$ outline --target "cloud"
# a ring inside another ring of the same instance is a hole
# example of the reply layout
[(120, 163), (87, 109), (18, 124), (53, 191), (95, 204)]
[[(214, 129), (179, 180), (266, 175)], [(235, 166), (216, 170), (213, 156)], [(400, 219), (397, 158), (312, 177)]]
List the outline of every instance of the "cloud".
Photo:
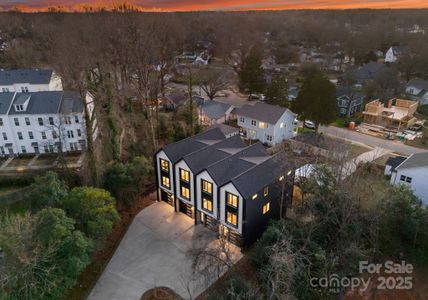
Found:
[[(131, 0), (132, 3), (148, 10), (182, 11), (195, 10), (254, 10), (277, 9), (326, 9), (330, 8), (335, 9), (358, 8), (428, 8), (428, 0), (368, 0), (364, 1), (358, 0), (271, 0), (264, 1), (256, 0)], [(60, 5), (65, 7), (74, 8), (84, 4), (99, 6), (108, 6), (118, 2), (124, 2), (121, 0), (1, 0), (0, 7), (8, 8), (18, 5), (36, 8), (43, 8), (43, 7)]]

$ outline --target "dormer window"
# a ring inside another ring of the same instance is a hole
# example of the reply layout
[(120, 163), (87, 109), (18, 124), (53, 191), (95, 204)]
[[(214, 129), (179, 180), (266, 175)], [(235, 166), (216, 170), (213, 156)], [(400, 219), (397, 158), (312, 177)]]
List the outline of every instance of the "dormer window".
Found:
[(15, 105), (15, 107), (16, 111), (21, 112), (19, 111), (24, 111), (24, 106), (22, 105)]
[(29, 92), (28, 87), (24, 86), (26, 87), (21, 87), (21, 91), (24, 93), (28, 93)]

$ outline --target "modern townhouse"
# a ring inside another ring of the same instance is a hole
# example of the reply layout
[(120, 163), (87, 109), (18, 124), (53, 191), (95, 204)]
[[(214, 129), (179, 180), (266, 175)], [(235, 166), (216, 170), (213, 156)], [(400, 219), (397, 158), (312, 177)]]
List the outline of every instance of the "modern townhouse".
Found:
[(238, 121), (238, 125), (241, 130), (241, 135), (248, 139), (261, 141), (261, 142), (272, 146), (276, 145), (284, 140), (294, 137), (295, 131), (295, 126), (294, 122), (296, 115), (288, 109), (283, 107), (261, 103), (257, 103), (254, 105), (245, 105), (240, 108), (236, 109), (235, 113)]
[(281, 209), (284, 211), (292, 196), (292, 186), (294, 173), (286, 157), (282, 155), (270, 156), (261, 142), (248, 146), (236, 135), (226, 136), (220, 128), (216, 127), (196, 136), (166, 146), (155, 155), (158, 189), (158, 200), (166, 202), (173, 206), (175, 211), (185, 213), (194, 220), (196, 224), (202, 224), (225, 236), (232, 242), (241, 246), (246, 246), (252, 243), (262, 234), (270, 219), (279, 219)]
[(86, 98), (82, 99), (79, 93), (75, 92), (51, 91), (44, 92), (12, 93), (10, 92), (0, 93), (0, 154), (8, 156), (12, 156), (20, 154), (32, 153), (36, 154), (43, 153), (77, 151), (86, 149), (86, 139), (85, 112), (84, 105), (86, 105), (88, 113), (92, 114), (94, 107), (93, 100), (90, 94), (87, 94)]
[(28, 92), (51, 91), (61, 91), (63, 90), (61, 78), (52, 70), (32, 69), (19, 69), (15, 70), (0, 70), (0, 92)]

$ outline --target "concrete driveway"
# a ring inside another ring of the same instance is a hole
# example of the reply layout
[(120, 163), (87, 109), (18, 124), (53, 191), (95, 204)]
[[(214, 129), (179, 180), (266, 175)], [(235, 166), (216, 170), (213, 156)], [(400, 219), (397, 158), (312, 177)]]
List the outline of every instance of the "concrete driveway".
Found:
[[(188, 251), (195, 248), (215, 243), (216, 237), (215, 233), (201, 225), (195, 226), (193, 220), (181, 213), (175, 213), (172, 207), (162, 201), (147, 207), (137, 215), (120, 244), (117, 250), (87, 299), (96, 300), (115, 300), (140, 299), (144, 292), (156, 287), (169, 287), (185, 299), (195, 298), (213, 283), (218, 278), (212, 278), (211, 283), (201, 279), (201, 276), (194, 276), (192, 265), (192, 258), (188, 255)], [(235, 262), (243, 256), (237, 247), (233, 247), (233, 254)]]

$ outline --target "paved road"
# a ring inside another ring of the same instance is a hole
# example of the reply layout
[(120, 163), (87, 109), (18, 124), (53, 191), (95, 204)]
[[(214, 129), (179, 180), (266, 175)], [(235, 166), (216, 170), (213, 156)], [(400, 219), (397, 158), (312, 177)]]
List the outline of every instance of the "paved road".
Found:
[[(206, 282), (200, 274), (193, 274), (192, 259), (188, 251), (206, 244), (216, 248), (216, 234), (201, 225), (195, 226), (193, 220), (181, 213), (175, 213), (172, 207), (162, 201), (151, 205), (137, 215), (103, 273), (90, 294), (87, 300), (139, 300), (146, 291), (156, 287), (169, 287), (185, 299), (191, 298), (193, 299), (201, 293), (217, 279), (212, 277)], [(231, 245), (232, 256), (235, 262), (243, 256), (237, 247)]]
[(351, 141), (360, 143), (365, 144), (374, 148), (378, 147), (382, 148), (398, 153), (406, 155), (410, 155), (416, 153), (427, 152), (428, 150), (412, 147), (401, 143), (397, 141), (391, 141), (379, 138), (374, 137), (357, 132), (346, 129), (329, 126), (330, 127), (320, 126), (320, 132), (333, 136), (346, 139)]

